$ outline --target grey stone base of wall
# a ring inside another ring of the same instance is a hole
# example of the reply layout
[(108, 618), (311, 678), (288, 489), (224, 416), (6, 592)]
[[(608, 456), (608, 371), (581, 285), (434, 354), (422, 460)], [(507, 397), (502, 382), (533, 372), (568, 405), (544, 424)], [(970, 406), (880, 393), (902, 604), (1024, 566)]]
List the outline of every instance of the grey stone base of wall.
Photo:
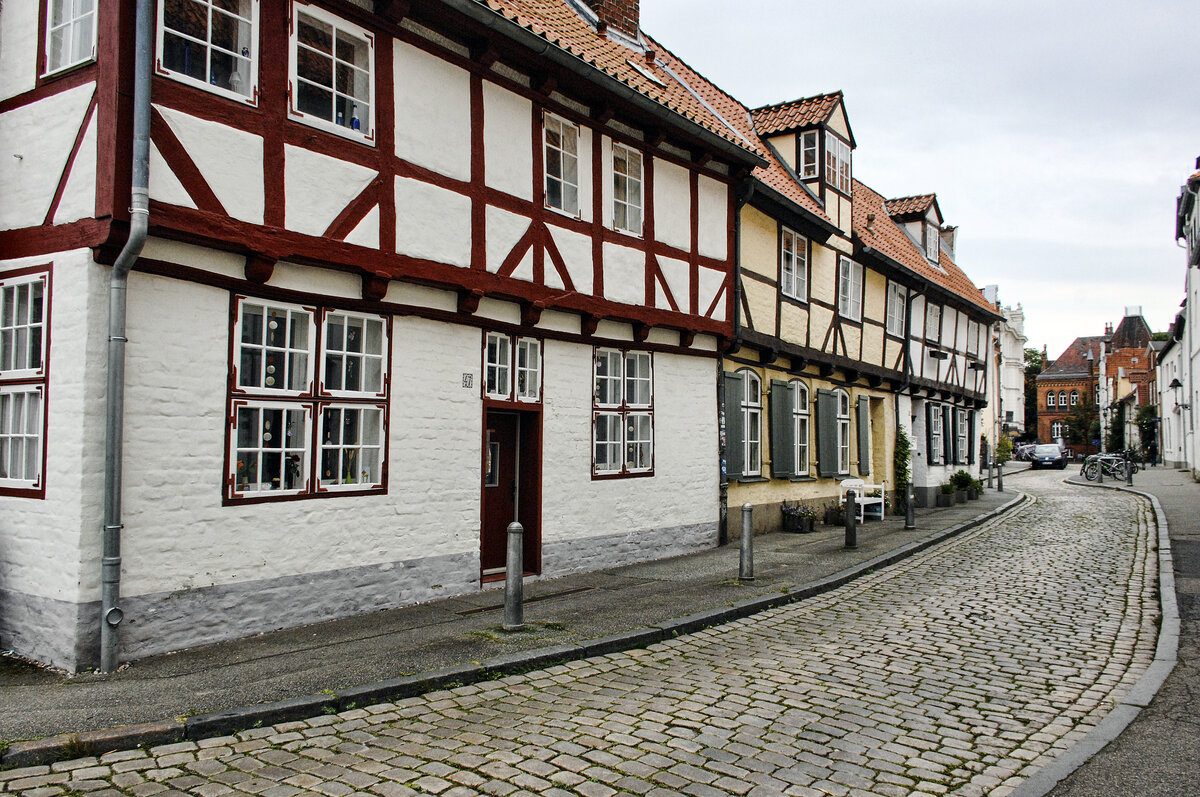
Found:
[(542, 553), (542, 572), (545, 577), (554, 577), (576, 572), (600, 570), (606, 568), (672, 557), (715, 547), (718, 541), (718, 523), (707, 523), (623, 533), (572, 540), (544, 542)]
[[(123, 597), (121, 603), (125, 619), (120, 628), (121, 659), (129, 660), (280, 629), (330, 620), (472, 592), (478, 590), (478, 555), (472, 552), (242, 583)], [(5, 648), (29, 658), (75, 672), (99, 663), (99, 602), (72, 604), (0, 590), (0, 630)]]

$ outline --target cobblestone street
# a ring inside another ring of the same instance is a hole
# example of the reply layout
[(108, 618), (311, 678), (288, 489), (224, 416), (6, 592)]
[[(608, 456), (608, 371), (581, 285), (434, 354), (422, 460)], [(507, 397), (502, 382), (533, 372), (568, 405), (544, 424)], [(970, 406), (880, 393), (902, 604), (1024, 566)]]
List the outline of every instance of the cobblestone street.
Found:
[(405, 700), (217, 738), (0, 772), (0, 791), (36, 796), (66, 793), (285, 797), (296, 794), (457, 795), (768, 794), (807, 795), (1003, 794), (1097, 724), (1145, 669), (1154, 653), (1158, 614), (1150, 505), (1128, 494), (1065, 486), (1058, 471), (1028, 475), (1020, 484), (1036, 501), (905, 561), (825, 595), (661, 644)]

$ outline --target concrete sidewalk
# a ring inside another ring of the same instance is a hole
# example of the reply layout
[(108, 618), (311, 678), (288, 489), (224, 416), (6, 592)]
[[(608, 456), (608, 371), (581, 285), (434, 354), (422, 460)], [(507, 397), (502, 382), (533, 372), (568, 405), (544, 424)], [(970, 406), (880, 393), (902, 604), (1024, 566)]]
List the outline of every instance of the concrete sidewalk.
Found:
[[(941, 509), (917, 509), (916, 530), (903, 530), (903, 517), (869, 522), (859, 528), (857, 550), (845, 550), (843, 528), (819, 525), (813, 534), (771, 534), (754, 537), (755, 581), (739, 584), (739, 549), (736, 536), (731, 545), (677, 558), (525, 583), (525, 632), (502, 632), (503, 585), (469, 595), (217, 644), (137, 661), (110, 675), (82, 674), (70, 677), (0, 658), (0, 764), (23, 765), (135, 746), (201, 738), (359, 706), (574, 659), (641, 646), (827, 591), (974, 526), (1022, 501), (1018, 480), (1003, 493), (987, 489), (981, 499)], [(736, 511), (731, 510), (731, 527), (737, 527)]]

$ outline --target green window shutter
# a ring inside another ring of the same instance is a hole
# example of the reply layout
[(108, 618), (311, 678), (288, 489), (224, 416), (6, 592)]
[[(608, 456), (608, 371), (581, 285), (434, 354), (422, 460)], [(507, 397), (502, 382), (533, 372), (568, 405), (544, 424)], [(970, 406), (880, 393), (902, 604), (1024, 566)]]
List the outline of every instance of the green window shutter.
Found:
[(787, 381), (772, 380), (770, 398), (770, 430), (771, 472), (774, 477), (788, 478), (794, 474), (794, 426), (792, 420), (793, 394)]
[(869, 405), (869, 397), (859, 396), (857, 402), (857, 412), (856, 416), (857, 428), (858, 466), (860, 475), (865, 476), (870, 475), (870, 462)]
[(729, 480), (740, 478), (744, 467), (744, 451), (743, 428), (744, 421), (741, 409), (741, 400), (744, 394), (744, 378), (741, 374), (725, 372), (723, 376), (725, 428), (725, 453), (726, 475)]
[(836, 477), (838, 456), (837, 447), (836, 413), (837, 409), (837, 397), (832, 391), (817, 389), (816, 418), (818, 475), (824, 477)]
[(942, 429), (944, 461), (945, 464), (953, 464), (956, 460), (954, 448), (956, 444), (956, 436), (953, 425), (953, 409), (950, 405), (945, 405), (941, 408), (943, 414)]
[(975, 439), (976, 433), (976, 419), (977, 413), (973, 410), (968, 412), (968, 437), (967, 444), (968, 464), (975, 464), (976, 460), (975, 452), (978, 444)]
[(932, 433), (934, 406), (931, 402), (925, 401), (926, 417), (926, 438), (927, 460), (930, 465), (935, 464), (937, 460), (937, 452), (935, 451)]

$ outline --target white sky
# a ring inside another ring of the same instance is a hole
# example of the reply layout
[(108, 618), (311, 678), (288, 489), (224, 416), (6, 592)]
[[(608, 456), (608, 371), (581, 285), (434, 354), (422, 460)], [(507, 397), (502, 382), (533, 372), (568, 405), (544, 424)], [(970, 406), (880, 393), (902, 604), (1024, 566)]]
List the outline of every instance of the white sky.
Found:
[(957, 261), (977, 285), (999, 284), (1002, 304), (1023, 304), (1030, 347), (1046, 345), (1053, 359), (1077, 336), (1103, 334), (1105, 322), (1120, 323), (1125, 307), (1140, 305), (1152, 331), (1165, 331), (1183, 301), (1185, 254), (1174, 242), (1174, 203), (1200, 152), (1200, 0), (831, 0), (641, 0), (641, 27), (716, 84), (751, 107), (842, 89), (855, 139), (854, 176), (889, 198), (936, 191), (946, 223), (959, 226)]

